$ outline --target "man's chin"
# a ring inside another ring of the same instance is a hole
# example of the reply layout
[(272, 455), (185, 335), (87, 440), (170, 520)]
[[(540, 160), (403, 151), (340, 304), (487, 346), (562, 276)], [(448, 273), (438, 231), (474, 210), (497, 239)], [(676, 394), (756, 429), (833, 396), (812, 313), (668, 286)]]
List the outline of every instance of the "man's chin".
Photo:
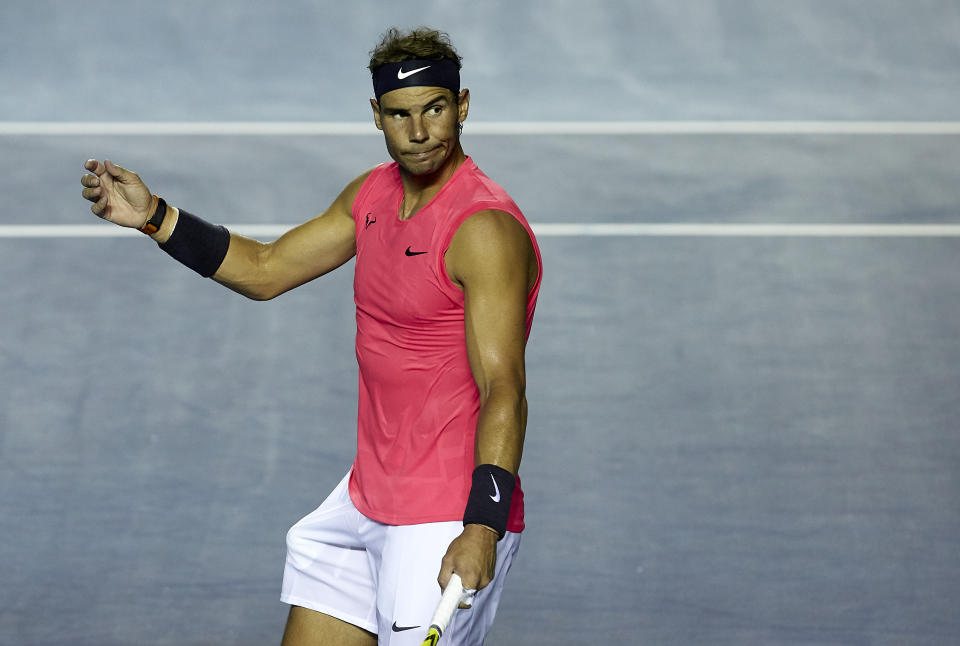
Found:
[(415, 176), (428, 176), (434, 174), (439, 171), (444, 167), (447, 158), (417, 160), (405, 157), (397, 162), (409, 174)]

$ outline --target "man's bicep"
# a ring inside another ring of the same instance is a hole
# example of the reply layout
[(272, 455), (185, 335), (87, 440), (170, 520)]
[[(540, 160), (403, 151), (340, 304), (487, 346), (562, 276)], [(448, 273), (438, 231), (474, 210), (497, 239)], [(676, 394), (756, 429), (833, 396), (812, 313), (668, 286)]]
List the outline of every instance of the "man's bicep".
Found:
[(270, 245), (268, 261), (287, 271), (307, 276), (307, 280), (322, 275), (343, 264), (355, 254), (355, 225), (352, 214), (353, 203), (363, 183), (369, 175), (369, 171), (349, 183), (333, 203), (320, 215), (290, 230)]
[(355, 227), (352, 215), (352, 205), (361, 186), (369, 175), (368, 171), (350, 183), (324, 213), (288, 231), (275, 241), (265, 244), (233, 234), (225, 262), (214, 278), (236, 290), (257, 298), (271, 298), (329, 272), (348, 261), (355, 253)]
[(298, 284), (325, 274), (343, 264), (355, 254), (355, 226), (351, 215), (333, 206), (322, 214), (288, 231), (270, 245), (266, 260), (269, 271), (279, 272), (296, 279)]
[(452, 278), (463, 288), (465, 296), (465, 320), (468, 356), (476, 380), (483, 396), (499, 385), (523, 389), (526, 306), (528, 291), (528, 276), (527, 269), (532, 248), (528, 235), (521, 225), (509, 214), (493, 211), (477, 214), (468, 219), (454, 237), (448, 257), (448, 267)]

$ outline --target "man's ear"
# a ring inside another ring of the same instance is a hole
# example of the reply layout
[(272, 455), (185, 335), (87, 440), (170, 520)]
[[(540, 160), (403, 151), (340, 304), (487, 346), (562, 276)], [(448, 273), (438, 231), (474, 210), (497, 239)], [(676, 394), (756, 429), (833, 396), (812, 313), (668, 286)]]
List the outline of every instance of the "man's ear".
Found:
[(458, 110), (458, 123), (462, 125), (462, 124), (467, 118), (469, 107), (470, 94), (469, 89), (465, 88), (460, 91), (460, 92), (457, 98)]
[(381, 119), (380, 108), (378, 103), (376, 99), (370, 98), (370, 104), (373, 112), (375, 124), (378, 130), (383, 130), (382, 125)]

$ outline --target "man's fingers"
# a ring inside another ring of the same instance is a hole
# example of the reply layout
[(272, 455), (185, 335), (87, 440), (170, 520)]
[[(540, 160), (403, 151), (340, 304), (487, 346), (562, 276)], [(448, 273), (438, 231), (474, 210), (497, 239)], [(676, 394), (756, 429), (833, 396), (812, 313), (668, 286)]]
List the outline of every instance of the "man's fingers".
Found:
[(100, 217), (104, 217), (104, 212), (107, 206), (108, 202), (107, 197), (101, 197), (101, 199), (94, 203), (91, 207), (91, 211), (96, 215)]
[[(438, 580), (442, 591), (445, 591), (450, 582), (453, 572), (452, 567), (442, 567)], [(475, 591), (476, 587), (470, 584), (458, 573), (461, 578), (461, 583), (465, 591), (473, 589)], [(461, 609), (470, 609), (472, 606), (472, 596), (468, 603), (461, 602), (457, 607)]]
[(97, 175), (102, 175), (105, 171), (105, 166), (99, 161), (95, 159), (88, 159), (84, 165), (85, 169)]
[(94, 175), (86, 174), (81, 178), (81, 184), (86, 187), (97, 187), (101, 184), (99, 178)]
[(485, 577), (479, 572), (466, 567), (461, 570), (459, 569), (455, 570), (452, 565), (442, 564), (437, 580), (442, 590), (446, 588), (452, 575), (455, 571), (461, 579), (464, 588), (469, 589), (480, 589), (484, 587), (489, 583), (489, 579), (485, 580)]
[(87, 188), (82, 191), (82, 198), (92, 201), (98, 201), (101, 197), (101, 191), (100, 187), (94, 187), (90, 188)]
[(441, 590), (445, 589), (453, 573), (453, 567), (446, 564), (442, 562), (441, 569), (437, 579)]
[(476, 586), (469, 585), (461, 580), (463, 585), (463, 601), (457, 606), (461, 609), (471, 609), (474, 597), (478, 590)]
[(472, 572), (462, 573), (458, 572), (461, 578), (464, 589), (479, 589), (485, 587), (479, 583), (481, 583), (481, 578), (479, 574)]
[[(456, 572), (461, 578), (462, 585), (465, 590), (476, 590), (485, 586), (480, 575), (476, 573), (469, 573), (465, 574), (460, 572)], [(438, 579), (442, 590), (446, 588), (453, 572), (452, 568), (449, 569), (443, 568)], [(458, 607), (461, 609), (470, 609), (472, 606), (466, 603), (460, 603)]]

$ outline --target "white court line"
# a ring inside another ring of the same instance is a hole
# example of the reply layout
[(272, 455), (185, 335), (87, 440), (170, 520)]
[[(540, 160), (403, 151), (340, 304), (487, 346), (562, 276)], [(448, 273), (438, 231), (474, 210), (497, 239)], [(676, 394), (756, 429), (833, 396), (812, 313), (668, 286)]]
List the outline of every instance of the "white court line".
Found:
[[(960, 121), (557, 121), (519, 122), (471, 122), (466, 123), (465, 134), (490, 135), (956, 135), (960, 134)], [(0, 136), (239, 136), (244, 135), (267, 136), (352, 136), (381, 134), (370, 122), (9, 122), (0, 122)]]
[[(533, 228), (538, 237), (815, 237), (838, 238), (890, 237), (897, 238), (926, 237), (960, 237), (960, 224), (721, 224), (673, 223), (534, 223)], [(82, 225), (0, 225), (0, 238), (102, 238), (143, 235), (138, 232), (104, 223)], [(225, 224), (232, 231), (254, 237), (276, 238), (296, 225), (288, 224), (259, 225), (251, 224)]]
[(652, 237), (955, 237), (960, 236), (960, 224), (741, 224), (665, 223), (593, 223), (589, 224), (567, 223), (533, 224), (534, 232), (539, 236), (561, 237), (598, 236), (627, 237), (631, 236)]

